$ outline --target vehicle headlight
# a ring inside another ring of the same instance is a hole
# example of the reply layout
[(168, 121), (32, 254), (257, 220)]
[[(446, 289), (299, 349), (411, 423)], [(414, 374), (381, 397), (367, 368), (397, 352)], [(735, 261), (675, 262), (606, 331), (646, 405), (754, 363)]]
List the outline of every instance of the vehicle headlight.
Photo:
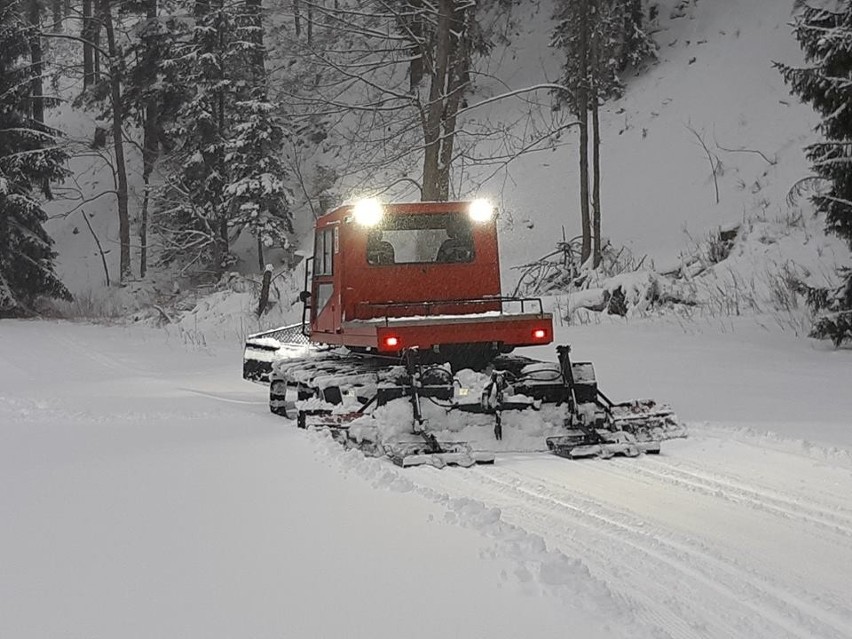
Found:
[(480, 223), (489, 221), (494, 215), (494, 207), (488, 200), (482, 199), (472, 200), (469, 206), (468, 213), (471, 219), (475, 222)]
[(356, 202), (353, 207), (353, 214), (356, 222), (361, 225), (366, 226), (375, 226), (382, 220), (383, 214), (383, 208), (379, 200), (372, 198), (368, 198)]

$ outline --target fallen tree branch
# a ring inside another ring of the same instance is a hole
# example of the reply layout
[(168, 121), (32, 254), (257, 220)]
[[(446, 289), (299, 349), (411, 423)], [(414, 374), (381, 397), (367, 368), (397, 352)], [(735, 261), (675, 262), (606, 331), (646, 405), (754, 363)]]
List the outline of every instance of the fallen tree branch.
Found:
[(89, 221), (85, 211), (81, 211), (82, 216), (91, 234), (95, 241), (101, 257), (106, 279), (106, 286), (110, 287), (110, 278), (104, 252), (102, 246)]
[(157, 310), (160, 314), (166, 321), (168, 323), (172, 324), (176, 323), (161, 306), (154, 303), (153, 308)]

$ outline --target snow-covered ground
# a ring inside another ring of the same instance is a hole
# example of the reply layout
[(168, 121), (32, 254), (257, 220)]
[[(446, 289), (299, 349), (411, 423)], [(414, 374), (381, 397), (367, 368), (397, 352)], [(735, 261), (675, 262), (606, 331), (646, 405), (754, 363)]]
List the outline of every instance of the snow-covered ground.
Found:
[(265, 389), (239, 379), (241, 354), (234, 340), (202, 346), (175, 331), (44, 322), (1, 321), (0, 343), (0, 637), (488, 637), (494, 639), (525, 637), (852, 637), (852, 434), (852, 351), (833, 351), (751, 323), (743, 326), (635, 322), (559, 328), (558, 341), (574, 343), (576, 357), (593, 359), (603, 388), (613, 397), (652, 396), (670, 401), (692, 428), (690, 439), (666, 442), (661, 457), (570, 462), (543, 454), (502, 453), (493, 468), (399, 470), (387, 461), (368, 459), (267, 413)]

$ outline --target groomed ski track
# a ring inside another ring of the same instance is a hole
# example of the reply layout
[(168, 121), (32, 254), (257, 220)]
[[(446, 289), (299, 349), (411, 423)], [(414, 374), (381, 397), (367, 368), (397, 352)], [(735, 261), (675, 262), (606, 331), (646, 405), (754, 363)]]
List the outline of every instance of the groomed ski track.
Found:
[[(513, 560), (515, 567), (506, 578), (542, 595), (599, 587), (607, 597), (578, 596), (574, 604), (594, 603), (588, 614), (613, 627), (612, 636), (648, 636), (666, 638), (835, 639), (852, 637), (852, 464), (846, 451), (797, 446), (787, 440), (778, 442), (712, 424), (693, 424), (690, 440), (666, 442), (662, 455), (627, 459), (569, 461), (544, 454), (500, 453), (494, 466), (439, 470), (427, 467), (399, 470), (386, 461), (369, 460), (267, 413), (264, 389), (238, 380), (238, 362), (230, 350), (225, 358), (203, 349), (187, 355), (185, 343), (158, 344), (155, 334), (104, 328), (32, 322), (0, 326), (0, 416), (15, 427), (4, 436), (6, 495), (0, 501), (14, 523), (10, 530), (24, 529), (28, 517), (51, 519), (44, 501), (25, 506), (15, 500), (43, 490), (41, 482), (61, 482), (87, 450), (86, 428), (109, 438), (124, 437), (115, 451), (91, 439), (98, 463), (108, 460), (110, 469), (90, 464), (84, 471), (91, 481), (121, 477), (116, 464), (130, 463), (140, 485), (167, 477), (205, 491), (198, 479), (181, 470), (185, 463), (232, 464), (262, 455), (273, 481), (284, 480), (292, 450), (311, 450), (351, 480), (365, 478), (410, 500), (426, 500), (443, 512), (445, 521), (474, 529), (494, 541), (494, 557)], [(540, 538), (547, 550), (558, 553), (580, 570), (562, 575), (532, 561), (524, 543)], [(136, 441), (149, 451), (164, 449), (155, 464), (136, 463), (126, 456)], [(69, 443), (70, 457), (57, 447), (44, 456), (31, 445), (46, 445), (50, 431)], [(11, 583), (0, 584), (20, 605), (34, 604)], [(175, 422), (181, 431), (174, 444), (181, 453), (170, 451), (169, 422)], [(493, 535), (495, 522), (513, 527), (515, 536)], [(256, 496), (246, 509), (284, 508), (286, 504), (261, 504)], [(209, 448), (205, 433), (212, 421), (215, 447)], [(27, 539), (28, 552), (41, 552), (37, 543)], [(418, 553), (418, 539), (413, 539), (406, 553)], [(51, 428), (47, 417), (62, 423), (62, 430)], [(15, 558), (15, 566), (25, 566), (27, 554)], [(592, 585), (580, 583), (587, 569)], [(613, 606), (611, 619), (601, 601)], [(144, 522), (145, 512), (132, 514)], [(564, 605), (558, 595), (552, 605)]]
[(503, 455), (492, 468), (478, 467), (465, 472), (415, 468), (408, 477), (418, 486), (454, 498), (469, 498), (500, 509), (502, 520), (543, 539), (548, 547), (580, 559), (642, 622), (672, 638), (721, 637), (785, 638), (852, 637), (852, 602), (848, 566), (852, 564), (852, 508), (849, 498), (850, 472), (802, 457), (696, 434), (690, 442), (667, 442), (663, 456), (572, 462), (529, 454)]

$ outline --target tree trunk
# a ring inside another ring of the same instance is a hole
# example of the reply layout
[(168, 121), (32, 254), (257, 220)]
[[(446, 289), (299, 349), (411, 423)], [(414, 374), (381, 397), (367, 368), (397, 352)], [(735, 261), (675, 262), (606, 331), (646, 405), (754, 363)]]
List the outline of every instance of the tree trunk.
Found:
[(261, 262), (260, 266), (263, 274), (261, 289), (258, 302), (257, 315), (259, 318), (268, 307), (270, 289), (273, 269), (271, 265), (266, 266)]
[(422, 0), (411, 0), (414, 14), (408, 27), (410, 32), (409, 35), (413, 43), (410, 49), (410, 54), (412, 58), (409, 64), (409, 87), (412, 94), (416, 92), (424, 76), (424, 57), (425, 55), (423, 39), (423, 33)]
[(145, 118), (143, 128), (143, 173), (144, 191), (139, 231), (140, 249), (140, 277), (145, 277), (147, 270), (147, 242), (148, 218), (150, 195), (150, 178), (159, 152), (158, 135), (158, 105), (156, 97), (148, 97), (145, 109)]
[(450, 29), (453, 0), (439, 0), (435, 51), (432, 64), (429, 100), (426, 111), (426, 120), (424, 128), (424, 139), (425, 143), (423, 177), (421, 200), (426, 201), (440, 200), (440, 184), (439, 186), (441, 136), (451, 43), (450, 36)]
[[(102, 14), (102, 0), (93, 0), (94, 4), (94, 16), (92, 22), (92, 38), (91, 42), (95, 45), (93, 48), (93, 67), (96, 80), (100, 79), (101, 73), (101, 65), (100, 40), (104, 17)], [(110, 11), (112, 8), (107, 5)]]
[(83, 23), (81, 35), (84, 41), (83, 46), (83, 80), (84, 90), (95, 84), (95, 66), (94, 59), (95, 51), (93, 47), (90, 43), (94, 43), (94, 33), (93, 0), (82, 0), (83, 19)]
[(123, 107), (121, 95), (121, 80), (119, 60), (114, 31), (111, 11), (110, 0), (101, 0), (99, 13), (104, 22), (106, 31), (110, 68), (110, 80), (112, 115), (113, 115), (112, 129), (115, 154), (115, 169), (117, 185), (117, 198), (119, 221), (120, 263), (120, 281), (122, 282), (131, 275), (130, 250), (130, 230), (128, 204), (128, 187), (124, 154), (123, 135)]
[(144, 189), (139, 231), (140, 249), (140, 277), (144, 278), (147, 272), (147, 243), (148, 215), (150, 196), (150, 176), (143, 175)]
[[(155, 93), (151, 91), (146, 99), (143, 126), (143, 147), (142, 151), (144, 192), (139, 230), (140, 250), (140, 277), (144, 278), (147, 272), (147, 238), (150, 195), (150, 179), (159, 151), (159, 137), (158, 126), (159, 104)], [(145, 39), (144, 48), (146, 82), (152, 85), (156, 82), (156, 42), (149, 32)], [(146, 17), (150, 25), (157, 17), (157, 0), (146, 0)]]
[[(254, 30), (252, 32), (252, 43), (253, 47), (249, 59), (251, 75), (251, 95), (252, 99), (266, 100), (268, 96), (265, 66), (265, 50), (263, 44), (262, 0), (245, 0), (246, 8), (246, 13)], [(261, 235), (258, 230), (257, 235), (257, 248), (259, 269), (263, 270), (265, 264), (263, 246)], [(309, 38), (312, 36), (309, 29)], [(311, 17), (309, 13), (309, 26)]]
[(591, 255), (591, 228), (589, 206), (589, 177), (588, 154), (588, 108), (589, 104), (588, 85), (589, 9), (588, 0), (580, 0), (581, 13), (580, 30), (580, 68), (583, 74), (578, 83), (578, 103), (577, 107), (580, 133), (579, 161), (580, 165), (580, 199), (582, 234), (581, 262), (585, 263)]
[[(205, 97), (212, 116), (211, 121), (200, 128), (201, 142), (201, 152), (210, 184), (206, 187), (215, 190), (208, 201), (212, 211), (205, 215), (205, 222), (209, 231), (213, 265), (218, 276), (222, 274), (228, 250), (228, 212), (223, 209), (221, 197), (221, 181), (225, 175), (222, 147), (225, 123), (225, 94), (222, 88), (211, 89)], [(197, 21), (206, 21), (208, 27), (201, 31), (196, 31), (194, 38), (199, 47), (200, 55), (216, 56), (219, 72), (217, 85), (221, 86), (224, 79), (224, 27), (222, 16), (224, 0), (195, 0), (194, 13)]]
[(28, 21), (34, 32), (29, 42), (33, 75), (30, 81), (30, 112), (32, 119), (42, 125), (44, 124), (43, 73), (43, 59), (42, 44), (40, 34), (40, 6), (38, 0), (29, 0), (27, 7), (27, 13)]
[(295, 35), (298, 39), (301, 35), (301, 28), (300, 5), (300, 0), (293, 0), (293, 11), (294, 23)]
[(579, 115), (580, 144), (579, 153), (580, 181), (580, 200), (582, 240), (581, 255), (581, 262), (585, 263), (591, 255), (591, 226), (589, 200), (588, 126), (588, 112), (582, 106)]
[(593, 267), (597, 268), (601, 261), (601, 232), (600, 171), (600, 133), (598, 83), (600, 55), (600, 49), (599, 28), (600, 16), (598, 12), (598, 0), (590, 0), (593, 12), (595, 27), (592, 31), (591, 44), (591, 62), (589, 106), (592, 112), (592, 207)]
[(469, 80), (469, 63), (468, 38), (466, 28), (469, 8), (461, 8), (456, 10), (453, 20), (450, 26), (451, 33), (455, 35), (451, 43), (450, 63), (448, 69), (447, 95), (443, 112), (444, 119), (442, 128), (441, 145), (438, 176), (438, 196), (440, 200), (449, 200), (450, 175), (453, 157), (457, 113), (463, 97), (466, 86)]
[(51, 4), (53, 24), (52, 27), (53, 32), (58, 33), (62, 31), (63, 21), (63, 0), (51, 0)]
[[(223, 206), (221, 196), (217, 196), (217, 206), (219, 210), (219, 237), (218, 242), (220, 246), (219, 250), (221, 259), (217, 267), (221, 274), (224, 270), (225, 259), (229, 251), (229, 239), (228, 228), (229, 224), (228, 213)], [(219, 78), (221, 84), (225, 79), (224, 41), (225, 43), (224, 25), (221, 16), (224, 6), (224, 0), (217, 0), (217, 9), (220, 13), (220, 17), (217, 21), (217, 33), (218, 41), (217, 54), (219, 58)], [(225, 92), (221, 88), (217, 93), (217, 121), (218, 125), (215, 137), (219, 142), (225, 138)], [(225, 163), (220, 144), (216, 152), (215, 161), (216, 170), (221, 177), (226, 176)]]
[(592, 195), (593, 225), (593, 264), (595, 268), (599, 266), (601, 261), (601, 212), (600, 189), (601, 180), (600, 157), (600, 137), (599, 110), (597, 97), (593, 94), (591, 103), (593, 136), (592, 143), (593, 182)]

